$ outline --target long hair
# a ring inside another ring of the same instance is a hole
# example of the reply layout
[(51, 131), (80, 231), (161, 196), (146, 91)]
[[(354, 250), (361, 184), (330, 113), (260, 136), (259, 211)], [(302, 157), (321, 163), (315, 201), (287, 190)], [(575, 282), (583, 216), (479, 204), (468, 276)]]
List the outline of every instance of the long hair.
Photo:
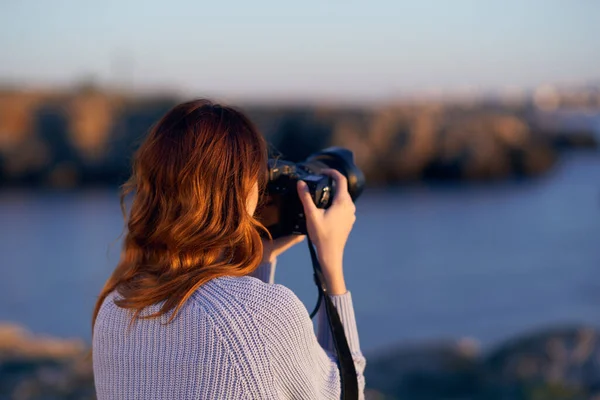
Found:
[[(126, 232), (120, 261), (101, 291), (94, 310), (92, 326), (94, 325), (101, 306), (108, 294), (115, 290), (120, 294), (115, 302), (120, 307), (134, 311), (133, 318), (152, 318), (174, 311), (168, 320), (171, 321), (185, 302), (203, 283), (220, 276), (244, 276), (255, 270), (262, 256), (262, 244), (259, 231), (265, 228), (247, 211), (247, 201), (258, 182), (259, 192), (264, 188), (267, 164), (267, 150), (265, 141), (247, 117), (233, 108), (214, 104), (206, 100), (195, 100), (178, 105), (168, 112), (152, 129), (134, 156), (132, 176), (122, 187), (121, 206), (126, 220)], [(160, 310), (154, 314), (141, 316), (143, 308), (163, 301)], [(129, 216), (127, 219), (126, 200), (132, 196)]]

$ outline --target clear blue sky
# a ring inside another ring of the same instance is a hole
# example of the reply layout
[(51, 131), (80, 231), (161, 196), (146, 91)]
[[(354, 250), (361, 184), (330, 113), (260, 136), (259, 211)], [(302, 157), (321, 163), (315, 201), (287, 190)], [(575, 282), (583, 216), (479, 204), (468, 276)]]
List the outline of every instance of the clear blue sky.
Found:
[(64, 85), (90, 75), (107, 84), (125, 83), (137, 90), (171, 89), (188, 94), (254, 99), (386, 99), (416, 91), (438, 88), (451, 91), (496, 89), (510, 86), (529, 87), (548, 82), (583, 82), (600, 80), (600, 0), (455, 0), (369, 1), (365, 0), (237, 1), (25, 0), (0, 0), (0, 81), (50, 85)]

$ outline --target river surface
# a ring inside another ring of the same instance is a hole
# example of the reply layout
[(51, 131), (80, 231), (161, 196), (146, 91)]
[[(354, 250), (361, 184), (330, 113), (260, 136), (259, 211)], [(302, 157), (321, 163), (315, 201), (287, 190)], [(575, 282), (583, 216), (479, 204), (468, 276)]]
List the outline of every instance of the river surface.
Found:
[[(454, 338), (473, 337), (486, 346), (516, 334), (557, 324), (584, 323), (600, 326), (600, 155), (591, 153), (569, 155), (548, 175), (536, 180), (477, 185), (420, 186), (405, 188), (368, 190), (357, 204), (357, 221), (348, 245), (345, 261), (348, 287), (352, 292), (363, 349), (369, 351), (399, 343)], [(67, 337), (81, 337), (89, 341), (91, 312), (98, 292), (118, 259), (122, 222), (116, 189), (89, 189), (76, 192), (46, 192), (22, 190), (7, 190), (0, 193), (0, 320), (18, 322), (35, 332)], [(316, 298), (308, 252), (304, 244), (281, 256), (278, 266), (277, 281), (291, 288), (311, 310)]]

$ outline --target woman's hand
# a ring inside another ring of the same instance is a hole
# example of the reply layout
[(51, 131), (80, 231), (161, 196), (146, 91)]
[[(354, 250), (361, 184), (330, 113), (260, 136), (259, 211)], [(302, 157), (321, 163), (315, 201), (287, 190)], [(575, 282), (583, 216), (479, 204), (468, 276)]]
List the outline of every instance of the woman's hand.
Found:
[(316, 207), (306, 185), (303, 181), (298, 181), (298, 193), (303, 205), (306, 217), (308, 234), (315, 246), (329, 293), (333, 295), (344, 294), (346, 290), (343, 273), (343, 253), (349, 235), (356, 218), (354, 204), (348, 192), (347, 178), (335, 170), (330, 169), (322, 171), (333, 178), (336, 183), (336, 191), (331, 206), (327, 209), (320, 209)]
[(301, 242), (305, 239), (305, 235), (291, 235), (271, 240), (267, 239), (263, 239), (263, 258), (261, 263), (274, 262), (277, 257), (278, 256), (293, 246)]

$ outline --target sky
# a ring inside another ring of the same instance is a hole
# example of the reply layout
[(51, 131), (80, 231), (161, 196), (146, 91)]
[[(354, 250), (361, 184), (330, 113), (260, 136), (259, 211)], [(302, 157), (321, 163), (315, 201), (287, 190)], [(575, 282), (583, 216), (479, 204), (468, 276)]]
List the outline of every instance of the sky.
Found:
[(254, 100), (317, 99), (366, 101), (388, 99), (419, 92), (464, 92), (531, 88), (544, 83), (573, 83), (600, 82), (600, 0), (423, 0), (401, 1), (310, 0), (296, 1), (270, 0), (235, 1), (79, 0), (0, 0), (0, 82), (32, 86), (66, 86), (89, 79), (103, 85), (137, 91), (161, 91)]

